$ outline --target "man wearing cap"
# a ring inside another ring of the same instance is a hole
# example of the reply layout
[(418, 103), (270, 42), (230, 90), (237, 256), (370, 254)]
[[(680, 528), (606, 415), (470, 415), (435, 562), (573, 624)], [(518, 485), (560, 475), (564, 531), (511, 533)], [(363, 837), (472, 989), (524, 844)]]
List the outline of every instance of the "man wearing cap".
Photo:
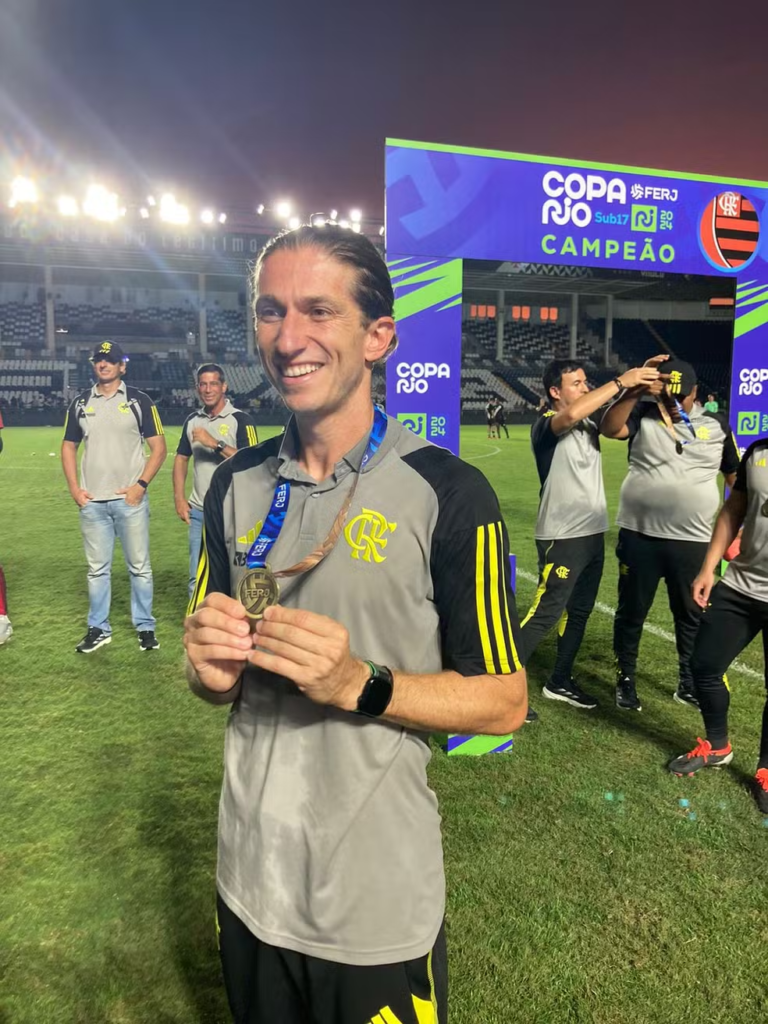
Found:
[(717, 476), (721, 471), (729, 487), (733, 484), (740, 459), (728, 422), (696, 405), (697, 379), (693, 366), (681, 360), (669, 359), (660, 368), (667, 384), (625, 391), (604, 415), (600, 430), (605, 436), (629, 441), (629, 470), (621, 487), (617, 523), (620, 528), (616, 555), (619, 560), (618, 606), (614, 622), (614, 651), (617, 665), (616, 702), (619, 708), (641, 711), (641, 704), (636, 691), (636, 667), (641, 634), (660, 580), (664, 577), (674, 622), (679, 664), (679, 680), (674, 700), (698, 707), (690, 663), (702, 611), (691, 596), (691, 586), (705, 557), (720, 499)]
[[(203, 407), (189, 416), (184, 423), (173, 466), (173, 486), (176, 511), (182, 521), (189, 525), (189, 597), (193, 593), (201, 544), (203, 520), (203, 503), (215, 468), (238, 450), (259, 443), (256, 428), (250, 416), (234, 407), (227, 397), (227, 386), (223, 368), (217, 363), (205, 363), (198, 368), (196, 375), (198, 392)], [(189, 499), (184, 495), (189, 461), (194, 456), (193, 489)]]
[[(111, 642), (112, 632), (109, 620), (111, 597), (111, 567), (116, 537), (120, 539), (131, 581), (131, 614), (142, 652), (160, 647), (155, 635), (156, 621), (152, 614), (153, 580), (149, 556), (149, 505), (146, 490), (166, 457), (166, 443), (159, 413), (148, 395), (123, 383), (127, 358), (118, 344), (107, 340), (97, 346), (91, 358), (97, 384), (79, 393), (68, 409), (61, 454), (63, 470), (72, 496), (78, 506), (88, 568), (89, 611), (87, 632), (75, 650), (86, 655)], [(81, 440), (85, 446), (78, 479), (77, 450)], [(151, 452), (146, 460), (142, 442), (146, 441)]]

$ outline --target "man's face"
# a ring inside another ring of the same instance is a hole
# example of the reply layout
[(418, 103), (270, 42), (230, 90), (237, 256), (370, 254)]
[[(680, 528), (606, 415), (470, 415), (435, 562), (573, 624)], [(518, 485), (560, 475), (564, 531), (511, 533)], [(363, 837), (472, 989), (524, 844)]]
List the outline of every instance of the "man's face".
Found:
[(353, 296), (355, 269), (337, 261), (320, 249), (309, 246), (296, 250), (278, 250), (263, 263), (257, 283), (256, 321), (258, 348), (266, 374), (292, 412), (305, 415), (324, 415), (337, 411), (370, 390), (370, 374), (366, 365), (383, 355), (394, 333), (394, 321), (385, 316), (365, 327), (363, 315)]
[(125, 362), (113, 362), (103, 358), (93, 363), (93, 369), (98, 383), (103, 384), (107, 384), (113, 382), (123, 376), (125, 372)]
[(212, 410), (222, 403), (228, 386), (220, 378), (217, 371), (201, 373), (198, 379), (197, 389), (204, 407), (208, 410)]
[(552, 396), (559, 408), (567, 408), (590, 390), (585, 373), (582, 369), (562, 373), (560, 388), (550, 388)]
[(671, 419), (675, 422), (681, 422), (682, 418), (679, 413), (677, 405), (680, 405), (686, 414), (690, 414), (696, 401), (697, 390), (695, 385), (689, 394), (682, 398), (674, 396), (670, 394), (666, 387), (660, 396), (670, 414)]

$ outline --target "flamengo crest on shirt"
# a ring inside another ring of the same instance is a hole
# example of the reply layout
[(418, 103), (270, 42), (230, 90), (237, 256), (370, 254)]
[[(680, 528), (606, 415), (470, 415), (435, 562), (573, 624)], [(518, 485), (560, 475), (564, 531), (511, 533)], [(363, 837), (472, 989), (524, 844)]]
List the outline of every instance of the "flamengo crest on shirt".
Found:
[(387, 556), (381, 553), (387, 546), (389, 539), (385, 536), (388, 532), (393, 533), (397, 527), (397, 523), (388, 521), (384, 516), (373, 510), (363, 508), (360, 514), (353, 518), (345, 527), (344, 534), (346, 540), (352, 550), (352, 558), (367, 562), (382, 563)]

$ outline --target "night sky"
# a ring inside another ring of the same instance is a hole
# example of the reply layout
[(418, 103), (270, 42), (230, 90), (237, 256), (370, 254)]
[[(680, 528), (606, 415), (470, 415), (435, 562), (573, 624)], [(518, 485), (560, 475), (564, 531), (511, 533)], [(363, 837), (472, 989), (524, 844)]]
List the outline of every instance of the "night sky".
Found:
[(357, 204), (373, 216), (383, 216), (383, 143), (387, 136), (768, 180), (768, 5), (764, 3), (599, 0), (580, 4), (549, 0), (522, 3), (395, 0), (389, 3), (275, 0), (0, 0), (0, 174), (34, 170), (58, 189), (94, 171), (124, 195), (174, 185), (180, 199), (246, 209), (288, 195), (307, 212)]

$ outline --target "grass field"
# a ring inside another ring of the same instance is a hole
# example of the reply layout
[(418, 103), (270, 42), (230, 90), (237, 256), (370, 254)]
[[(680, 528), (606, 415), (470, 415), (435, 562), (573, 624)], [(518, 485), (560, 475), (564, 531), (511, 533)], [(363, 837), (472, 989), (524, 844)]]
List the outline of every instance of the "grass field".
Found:
[[(193, 699), (183, 681), (180, 639), (187, 570), (186, 531), (173, 512), (170, 457), (150, 491), (152, 552), (160, 651), (141, 654), (130, 623), (127, 579), (119, 553), (113, 578), (112, 645), (87, 658), (73, 652), (87, 625), (85, 566), (75, 507), (66, 490), (58, 458), (60, 430), (7, 429), (0, 464), (0, 557), (8, 578), (15, 636), (0, 654), (0, 1024), (212, 1024), (228, 1020), (216, 951), (213, 922), (216, 814), (226, 712)], [(645, 708), (640, 716), (617, 712), (612, 699), (611, 617), (608, 610), (594, 612), (578, 666), (580, 682), (601, 698), (600, 708), (589, 713), (544, 701), (539, 693), (553, 659), (553, 641), (542, 646), (528, 672), (531, 695), (542, 721), (521, 730), (510, 753), (479, 758), (448, 757), (436, 748), (430, 771), (445, 821), (452, 1024), (595, 1022), (759, 1024), (768, 1018), (765, 959), (768, 937), (766, 828), (744, 784), (754, 771), (763, 694), (761, 648), (751, 647), (733, 672), (732, 734), (736, 755), (731, 769), (683, 781), (663, 770), (668, 757), (687, 749), (701, 728), (697, 713), (670, 700), (677, 676), (670, 616), (660, 595), (650, 620), (658, 632), (644, 637), (638, 686)], [(519, 566), (518, 601), (524, 611), (534, 591), (535, 551), (532, 536), (538, 488), (525, 429), (513, 429), (509, 440), (488, 441), (481, 426), (462, 430), (463, 455), (484, 471), (497, 490)], [(627, 454), (623, 444), (604, 444), (606, 490), (613, 513)], [(600, 601), (615, 605), (616, 577), (612, 531)], [(169, 450), (174, 451), (179, 429), (170, 429)]]

